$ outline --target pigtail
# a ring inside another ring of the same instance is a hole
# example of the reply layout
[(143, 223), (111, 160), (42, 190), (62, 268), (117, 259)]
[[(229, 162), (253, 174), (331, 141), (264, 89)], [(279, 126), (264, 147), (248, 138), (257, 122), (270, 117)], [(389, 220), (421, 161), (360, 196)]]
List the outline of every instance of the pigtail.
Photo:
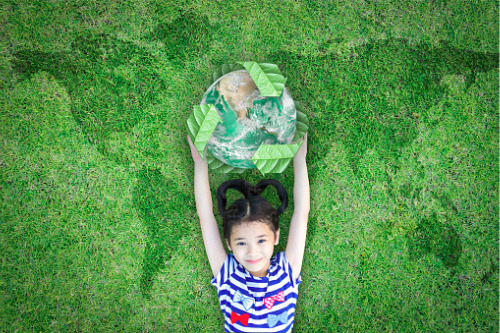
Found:
[(226, 206), (227, 202), (226, 195), (226, 191), (229, 189), (234, 189), (242, 193), (247, 200), (252, 194), (253, 186), (249, 183), (242, 179), (236, 179), (227, 181), (220, 185), (217, 191), (218, 209), (223, 218), (226, 211)]
[(265, 179), (267, 180), (262, 180), (258, 182), (254, 189), (253, 188), (252, 194), (256, 195), (260, 195), (265, 189), (268, 185), (271, 185), (275, 187), (277, 191), (278, 197), (280, 198), (281, 202), (281, 206), (277, 209), (280, 215), (281, 214), (282, 214), (286, 208), (288, 203), (288, 196), (287, 192), (280, 182), (270, 179)]

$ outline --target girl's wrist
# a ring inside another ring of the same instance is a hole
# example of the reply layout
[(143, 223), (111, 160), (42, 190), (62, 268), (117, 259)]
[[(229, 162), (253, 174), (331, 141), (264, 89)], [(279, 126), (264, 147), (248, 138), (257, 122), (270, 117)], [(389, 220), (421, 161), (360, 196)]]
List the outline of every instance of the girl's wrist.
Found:
[(306, 159), (307, 158), (303, 157), (296, 156), (293, 160), (293, 165), (296, 166), (302, 166), (306, 164)]
[(208, 165), (206, 161), (201, 159), (197, 160), (195, 160), (194, 163), (195, 167), (208, 167)]

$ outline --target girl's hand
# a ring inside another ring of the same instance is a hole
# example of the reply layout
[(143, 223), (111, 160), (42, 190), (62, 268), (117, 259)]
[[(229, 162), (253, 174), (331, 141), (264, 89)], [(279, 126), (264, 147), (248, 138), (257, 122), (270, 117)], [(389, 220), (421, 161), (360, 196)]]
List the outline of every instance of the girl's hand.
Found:
[[(202, 159), (200, 154), (194, 145), (189, 135), (188, 134), (187, 138), (189, 145), (190, 145), (192, 157), (195, 164), (203, 163), (207, 164), (206, 159)], [(205, 158), (206, 156), (206, 149), (204, 152)]]

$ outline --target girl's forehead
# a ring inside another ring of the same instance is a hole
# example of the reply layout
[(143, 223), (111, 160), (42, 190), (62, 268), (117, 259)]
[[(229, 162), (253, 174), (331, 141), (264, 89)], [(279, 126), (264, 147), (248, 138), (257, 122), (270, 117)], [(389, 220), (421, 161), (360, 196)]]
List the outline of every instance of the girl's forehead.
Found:
[(269, 224), (264, 222), (257, 221), (253, 221), (251, 222), (245, 222), (235, 226), (232, 227), (231, 234), (233, 235), (237, 234), (256, 233), (256, 232), (263, 233), (273, 233), (273, 232)]

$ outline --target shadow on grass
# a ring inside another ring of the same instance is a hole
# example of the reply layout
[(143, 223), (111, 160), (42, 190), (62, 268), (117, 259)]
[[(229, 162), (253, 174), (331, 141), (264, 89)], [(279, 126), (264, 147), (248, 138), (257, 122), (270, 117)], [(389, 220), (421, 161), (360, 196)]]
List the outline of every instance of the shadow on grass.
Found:
[(145, 39), (164, 42), (164, 50), (169, 61), (177, 68), (181, 68), (186, 61), (190, 59), (203, 56), (206, 53), (212, 42), (213, 30), (217, 28), (209, 24), (207, 17), (194, 14), (190, 12), (187, 12), (182, 14), (172, 22), (159, 24), (150, 34), (146, 35)]
[(147, 240), (143, 262), (143, 269), (140, 285), (140, 289), (144, 297), (150, 297), (155, 277), (165, 265), (168, 260), (177, 249), (179, 242), (189, 230), (184, 217), (185, 209), (185, 203), (189, 200), (172, 180), (165, 178), (159, 170), (144, 168), (139, 172), (137, 185), (133, 193), (133, 201), (146, 228), (147, 234)]
[(101, 154), (119, 163), (128, 163), (127, 158), (119, 147), (110, 144), (109, 139), (113, 133), (126, 132), (142, 120), (150, 119), (154, 121), (148, 111), (148, 107), (158, 102), (160, 92), (166, 90), (166, 84), (159, 77), (156, 60), (147, 50), (128, 41), (124, 41), (105, 34), (78, 36), (72, 44), (72, 52), (46, 52), (39, 50), (22, 50), (16, 53), (12, 62), (14, 70), (20, 74), (22, 78), (30, 78), (39, 71), (45, 71), (54, 76), (67, 91), (71, 99), (71, 113), (90, 143), (95, 144)]
[[(302, 102), (307, 109), (312, 110), (307, 114), (311, 123), (311, 128), (327, 138), (332, 137), (342, 142), (348, 153), (349, 162), (355, 174), (359, 176), (359, 164), (367, 150), (375, 149), (384, 160), (387, 170), (397, 171), (402, 150), (410, 144), (417, 136), (417, 127), (420, 122), (429, 123), (428, 110), (442, 99), (447, 92), (447, 87), (440, 82), (445, 75), (464, 75), (467, 90), (474, 82), (477, 74), (498, 68), (499, 53), (477, 52), (459, 49), (444, 43), (439, 48), (434, 48), (427, 44), (410, 45), (405, 39), (388, 39), (360, 46), (352, 50), (350, 57), (342, 58), (327, 53), (328, 45), (339, 41), (329, 41), (319, 46), (319, 50), (326, 54), (317, 57), (286, 52), (281, 52), (270, 55), (269, 61), (283, 65), (294, 99)], [(314, 159), (320, 159), (328, 153), (329, 147), (316, 146), (311, 152)]]
[(435, 213), (427, 218), (421, 218), (418, 222), (418, 227), (412, 232), (406, 235), (410, 258), (410, 260), (416, 260), (429, 252), (441, 260), (445, 266), (453, 272), (458, 264), (462, 251), (462, 244), (459, 236), (454, 227), (439, 221)]

